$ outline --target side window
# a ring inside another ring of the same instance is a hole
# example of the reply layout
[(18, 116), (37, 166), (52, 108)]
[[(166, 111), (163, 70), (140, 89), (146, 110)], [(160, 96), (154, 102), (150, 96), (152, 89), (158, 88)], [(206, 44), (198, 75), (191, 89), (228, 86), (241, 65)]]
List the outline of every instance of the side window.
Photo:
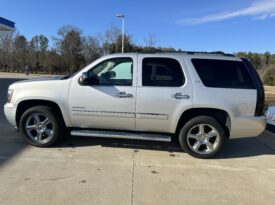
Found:
[(196, 70), (204, 85), (208, 87), (229, 88), (251, 89), (255, 89), (255, 85), (253, 83), (252, 79), (248, 70), (245, 65), (242, 61), (219, 60), (205, 59), (192, 59), (192, 62)]
[(142, 62), (142, 85), (145, 86), (158, 86), (175, 87), (179, 87), (183, 85), (185, 81), (185, 80), (182, 69), (178, 61), (174, 59), (170, 58), (144, 58)]
[(133, 77), (133, 60), (130, 58), (112, 58), (114, 59), (109, 59), (104, 61), (92, 68), (89, 72), (89, 79), (93, 85), (121, 85), (130, 86), (132, 85)]

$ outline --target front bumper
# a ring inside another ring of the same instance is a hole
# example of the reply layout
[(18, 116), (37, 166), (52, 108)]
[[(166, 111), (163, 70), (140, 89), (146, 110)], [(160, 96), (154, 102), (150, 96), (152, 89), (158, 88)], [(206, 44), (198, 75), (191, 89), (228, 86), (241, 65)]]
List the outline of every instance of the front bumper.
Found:
[(263, 132), (265, 130), (267, 121), (265, 117), (251, 117), (244, 116), (242, 117), (237, 117), (231, 120), (231, 127), (230, 138), (237, 138), (250, 137), (257, 136)]
[(16, 106), (10, 103), (6, 103), (4, 106), (4, 113), (8, 121), (12, 126), (17, 127), (16, 120)]

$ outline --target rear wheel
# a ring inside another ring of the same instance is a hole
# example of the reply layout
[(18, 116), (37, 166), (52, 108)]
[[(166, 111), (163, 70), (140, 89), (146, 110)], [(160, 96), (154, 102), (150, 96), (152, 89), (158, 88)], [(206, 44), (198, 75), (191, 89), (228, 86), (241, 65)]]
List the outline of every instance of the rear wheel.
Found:
[(23, 137), (28, 141), (28, 143), (34, 146), (41, 147), (45, 147), (53, 145), (63, 134), (64, 126), (63, 127), (61, 120), (57, 117), (59, 116), (54, 116), (52, 108), (45, 106), (35, 106), (25, 111), (20, 120), (19, 127), (20, 132)]
[(225, 139), (225, 131), (222, 125), (214, 118), (207, 116), (199, 116), (192, 119), (185, 124), (182, 128), (179, 135), (179, 139), (181, 147), (189, 154), (197, 158), (208, 158), (212, 157), (218, 153), (221, 149), (224, 143)]

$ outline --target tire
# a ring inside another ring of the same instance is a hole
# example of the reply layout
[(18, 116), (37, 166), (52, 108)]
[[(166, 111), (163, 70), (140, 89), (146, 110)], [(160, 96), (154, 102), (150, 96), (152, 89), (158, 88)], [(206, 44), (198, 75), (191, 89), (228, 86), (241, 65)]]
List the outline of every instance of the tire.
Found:
[(55, 111), (51, 108), (46, 106), (36, 106), (30, 108), (24, 112), (20, 119), (19, 128), (21, 136), (25, 138), (28, 143), (34, 146), (39, 147), (48, 147), (53, 145), (64, 135), (63, 131), (65, 127), (62, 121), (58, 115), (54, 115)]
[(186, 123), (181, 129), (179, 133), (179, 140), (180, 144), (184, 151), (194, 157), (204, 159), (210, 158), (216, 155), (222, 148), (225, 141), (226, 135), (224, 127), (218, 122), (215, 118), (207, 116), (199, 116), (193, 118)]

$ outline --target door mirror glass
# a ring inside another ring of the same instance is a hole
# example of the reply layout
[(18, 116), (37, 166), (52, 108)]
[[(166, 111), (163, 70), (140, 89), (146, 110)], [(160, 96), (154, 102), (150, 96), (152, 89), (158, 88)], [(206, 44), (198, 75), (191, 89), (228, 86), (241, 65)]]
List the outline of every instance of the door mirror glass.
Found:
[(89, 77), (87, 72), (83, 72), (81, 76), (80, 76), (78, 81), (80, 85), (84, 85), (82, 86), (87, 85), (89, 84)]

